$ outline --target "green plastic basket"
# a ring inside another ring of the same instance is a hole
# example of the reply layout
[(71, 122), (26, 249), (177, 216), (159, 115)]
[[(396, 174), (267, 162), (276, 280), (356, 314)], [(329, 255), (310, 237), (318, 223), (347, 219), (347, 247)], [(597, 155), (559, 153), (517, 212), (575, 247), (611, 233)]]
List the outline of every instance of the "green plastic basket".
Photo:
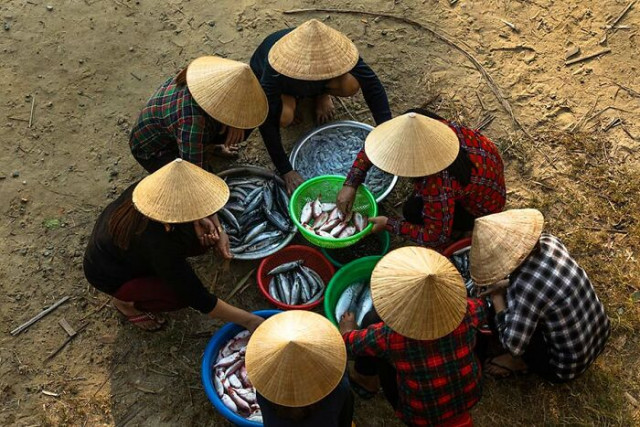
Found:
[[(300, 222), (300, 216), (302, 209), (306, 203), (315, 199), (319, 194), (324, 202), (334, 202), (345, 181), (345, 177), (333, 175), (324, 175), (310, 179), (306, 181), (298, 187), (291, 197), (289, 205), (289, 213), (296, 226), (300, 231), (304, 238), (311, 243), (321, 247), (330, 248), (343, 248), (354, 244), (370, 232), (373, 226), (370, 223), (364, 230), (349, 237), (338, 239), (322, 237), (305, 228)], [(375, 198), (371, 192), (363, 186), (360, 186), (357, 191), (353, 207), (353, 211), (359, 212), (368, 217), (376, 217), (378, 210)]]
[(369, 280), (376, 265), (383, 256), (370, 256), (355, 260), (347, 264), (339, 270), (331, 279), (326, 289), (324, 299), (324, 308), (326, 317), (335, 325), (338, 326), (338, 322), (335, 318), (335, 307), (341, 295), (348, 286), (355, 282), (365, 280)]

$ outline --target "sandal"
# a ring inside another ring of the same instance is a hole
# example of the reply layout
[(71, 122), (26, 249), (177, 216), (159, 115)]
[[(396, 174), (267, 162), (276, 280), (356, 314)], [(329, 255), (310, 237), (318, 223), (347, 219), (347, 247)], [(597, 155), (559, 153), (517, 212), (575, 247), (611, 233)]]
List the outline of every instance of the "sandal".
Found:
[(369, 400), (373, 398), (377, 393), (377, 391), (371, 391), (366, 389), (354, 380), (352, 379), (351, 375), (348, 375), (350, 386), (353, 392), (357, 395), (364, 400)]
[(495, 357), (489, 359), (485, 361), (485, 366), (488, 365), (496, 367), (506, 372), (504, 374), (498, 375), (490, 373), (487, 370), (487, 375), (497, 379), (504, 379), (517, 376), (529, 374), (527, 370), (515, 370), (504, 365), (499, 363), (495, 362)]
[[(141, 314), (131, 315), (127, 315), (122, 312), (118, 307), (114, 305), (114, 308), (131, 323), (136, 326), (143, 330), (150, 332), (155, 332), (161, 329), (165, 323), (165, 319), (155, 315), (150, 312), (145, 312)], [(155, 322), (156, 326), (148, 329), (143, 327), (136, 325), (142, 322)]]

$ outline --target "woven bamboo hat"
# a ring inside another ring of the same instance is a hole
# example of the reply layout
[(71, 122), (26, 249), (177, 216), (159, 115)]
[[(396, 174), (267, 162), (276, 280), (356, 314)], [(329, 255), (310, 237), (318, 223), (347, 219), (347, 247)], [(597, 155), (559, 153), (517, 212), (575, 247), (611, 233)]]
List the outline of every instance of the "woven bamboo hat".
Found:
[(347, 358), (345, 344), (338, 330), (323, 316), (309, 311), (295, 310), (279, 313), (265, 320), (252, 335), (247, 346), (245, 361), (249, 379), (259, 393), (271, 402), (290, 407), (298, 407), (310, 405), (326, 397), (340, 382), (345, 371)]
[(475, 220), (470, 253), (470, 273), (476, 284), (482, 286), (490, 285), (505, 278), (515, 270), (533, 250), (542, 232), (544, 224), (544, 218), (541, 212), (535, 209), (515, 209), (478, 218)]
[(269, 51), (268, 60), (271, 66), (278, 72), (291, 78), (309, 81), (327, 80), (349, 72), (358, 62), (359, 54), (356, 46), (347, 36), (315, 19), (312, 19), (304, 23), (277, 41)]
[(139, 212), (156, 221), (167, 223), (184, 223), (204, 218), (220, 210), (228, 201), (230, 193), (228, 186), (222, 179), (211, 173), (182, 159), (178, 158), (145, 178), (135, 187), (132, 197), (134, 205)]
[(186, 78), (188, 89), (200, 107), (213, 118), (223, 124), (242, 129), (251, 129), (259, 126), (265, 121), (268, 111), (268, 105), (266, 96), (259, 82), (248, 65), (240, 62), (213, 56), (206, 56), (196, 59), (188, 65)]
[(422, 340), (432, 340), (445, 336), (458, 327), (465, 315), (467, 308), (466, 290), (462, 277), (450, 261), (445, 257), (430, 249), (414, 246), (398, 248), (389, 253), (378, 262), (371, 276), (371, 290), (374, 306), (381, 319), (393, 330), (406, 337)]
[(460, 147), (460, 143), (456, 134), (449, 126), (440, 121), (416, 113), (410, 112), (383, 123), (372, 130), (368, 135), (365, 141), (365, 152), (373, 164), (386, 172), (403, 177), (420, 177), (435, 174), (447, 168), (457, 157)]

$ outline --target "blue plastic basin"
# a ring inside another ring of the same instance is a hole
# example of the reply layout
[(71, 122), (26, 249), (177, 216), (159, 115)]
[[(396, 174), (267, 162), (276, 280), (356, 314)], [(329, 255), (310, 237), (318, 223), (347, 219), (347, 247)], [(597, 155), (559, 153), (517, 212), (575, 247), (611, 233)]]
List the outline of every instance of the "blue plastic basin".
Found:
[[(215, 390), (212, 380), (212, 367), (222, 346), (245, 328), (233, 323), (227, 323), (213, 335), (205, 349), (201, 367), (201, 376), (206, 395), (219, 413), (233, 424), (243, 427), (258, 427), (263, 425), (260, 423), (249, 421), (233, 412), (224, 405)], [(280, 313), (280, 310), (260, 310), (253, 313), (264, 318)]]

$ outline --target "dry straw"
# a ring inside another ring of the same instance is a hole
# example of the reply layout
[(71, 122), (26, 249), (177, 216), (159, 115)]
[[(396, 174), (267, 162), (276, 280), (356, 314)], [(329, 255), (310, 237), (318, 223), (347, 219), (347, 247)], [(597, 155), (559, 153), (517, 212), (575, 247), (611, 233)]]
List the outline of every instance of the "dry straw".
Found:
[(252, 335), (247, 347), (245, 359), (248, 377), (258, 392), (271, 402), (290, 407), (300, 407), (312, 404), (326, 397), (340, 382), (345, 371), (347, 358), (344, 342), (338, 330), (324, 317), (316, 313), (305, 311), (287, 311), (275, 315), (265, 320)]
[(470, 257), (470, 273), (476, 284), (482, 286), (490, 285), (505, 278), (517, 268), (533, 250), (542, 232), (544, 224), (544, 218), (541, 212), (535, 209), (515, 209), (482, 217), (475, 220)]
[(397, 117), (378, 126), (367, 136), (365, 143), (365, 152), (373, 164), (386, 172), (403, 177), (419, 177), (431, 175), (442, 171), (454, 161), (458, 154), (460, 147), (460, 143), (456, 134), (449, 126), (442, 122), (422, 115), (411, 112)]
[(268, 113), (268, 105), (266, 96), (260, 84), (249, 66), (243, 63), (213, 56), (205, 56), (195, 60), (188, 66), (186, 79), (189, 90), (195, 100), (204, 111), (220, 123), (240, 129), (250, 129), (260, 126), (265, 120)]
[(268, 56), (269, 64), (278, 72), (293, 79), (312, 81), (327, 80), (347, 73), (355, 66), (359, 58), (358, 50), (354, 44), (346, 35), (312, 18), (278, 40), (270, 50)]
[(448, 259), (433, 250), (421, 247), (410, 246), (397, 249), (384, 256), (376, 266), (371, 277), (371, 290), (374, 306), (381, 319), (393, 330), (406, 337), (422, 340), (433, 340), (447, 335), (459, 326), (465, 315), (467, 307), (466, 291), (462, 277)]
[(230, 192), (226, 183), (219, 177), (201, 168), (181, 159), (177, 159), (145, 178), (134, 189), (132, 197), (136, 209), (144, 215), (156, 221), (167, 223), (184, 223), (204, 218), (216, 212), (224, 206), (229, 198)]

